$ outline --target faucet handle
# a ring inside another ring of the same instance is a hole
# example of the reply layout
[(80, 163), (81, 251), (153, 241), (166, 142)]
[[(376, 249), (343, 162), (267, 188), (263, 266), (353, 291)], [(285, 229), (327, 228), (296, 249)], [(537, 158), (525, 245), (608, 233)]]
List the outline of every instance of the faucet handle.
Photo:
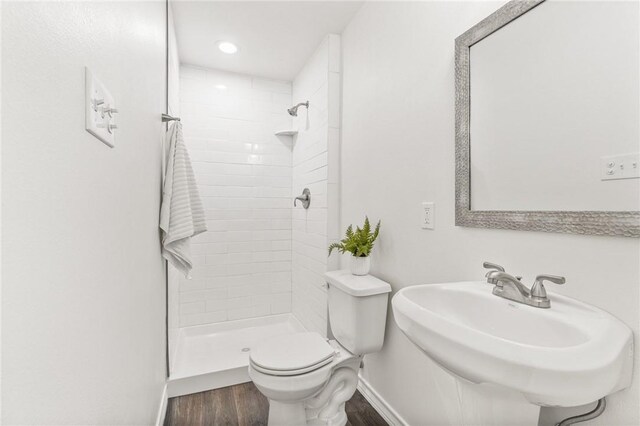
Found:
[(490, 262), (485, 261), (484, 263), (483, 261), (483, 267), (486, 269), (497, 270), (503, 272), (505, 272), (505, 268), (500, 265)]
[(546, 298), (547, 296), (546, 290), (543, 284), (543, 281), (549, 281), (559, 285), (565, 284), (566, 280), (565, 277), (552, 275), (543, 275), (545, 274), (537, 276), (533, 285), (531, 289), (531, 297)]
[(304, 208), (307, 209), (309, 208), (311, 196), (310, 194), (310, 190), (308, 188), (304, 188), (302, 195), (298, 196), (294, 198), (294, 208), (297, 204), (298, 199), (299, 200), (301, 201)]
[(496, 272), (505, 272), (505, 268), (500, 265), (490, 262), (485, 261), (484, 263), (483, 261), (483, 267), (487, 269), (491, 269), (485, 275), (486, 279), (487, 277), (487, 283), (497, 285), (498, 281), (494, 278), (493, 278), (492, 274)]

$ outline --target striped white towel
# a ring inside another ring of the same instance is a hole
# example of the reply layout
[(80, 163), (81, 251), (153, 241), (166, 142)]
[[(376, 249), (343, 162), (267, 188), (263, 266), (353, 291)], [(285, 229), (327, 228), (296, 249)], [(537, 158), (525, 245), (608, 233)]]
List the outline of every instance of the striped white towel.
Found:
[(170, 148), (166, 160), (166, 168), (163, 189), (163, 196), (160, 217), (160, 227), (162, 231), (162, 254), (168, 261), (189, 279), (192, 266), (190, 247), (190, 238), (207, 230), (204, 212), (197, 187), (189, 156), (183, 139), (181, 123), (177, 121), (172, 124), (166, 135), (165, 144)]

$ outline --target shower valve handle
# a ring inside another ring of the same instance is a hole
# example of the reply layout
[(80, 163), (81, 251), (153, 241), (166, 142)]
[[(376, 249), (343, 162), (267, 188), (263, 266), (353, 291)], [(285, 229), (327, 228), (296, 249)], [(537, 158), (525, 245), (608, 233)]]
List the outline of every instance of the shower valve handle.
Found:
[(294, 202), (294, 207), (297, 206), (297, 202), (299, 199), (302, 203), (302, 206), (306, 209), (308, 209), (310, 204), (311, 194), (310, 196), (310, 191), (308, 188), (304, 188), (302, 195), (295, 197)]

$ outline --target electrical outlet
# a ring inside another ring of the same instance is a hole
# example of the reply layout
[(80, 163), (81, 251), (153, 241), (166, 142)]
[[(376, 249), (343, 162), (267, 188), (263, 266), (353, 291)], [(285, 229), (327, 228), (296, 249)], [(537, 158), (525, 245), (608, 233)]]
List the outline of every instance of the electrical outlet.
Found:
[(640, 178), (640, 154), (636, 153), (628, 154), (613, 156), (601, 157), (601, 180), (608, 180), (627, 179)]
[(422, 220), (421, 227), (424, 229), (434, 229), (435, 225), (435, 204), (432, 202), (422, 202)]

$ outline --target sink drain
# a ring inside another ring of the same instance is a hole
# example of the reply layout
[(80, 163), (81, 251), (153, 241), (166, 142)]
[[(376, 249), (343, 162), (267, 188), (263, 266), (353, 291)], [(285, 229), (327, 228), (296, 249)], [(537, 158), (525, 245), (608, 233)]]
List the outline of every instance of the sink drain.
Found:
[(242, 348), (241, 351), (244, 352), (249, 352), (250, 350), (250, 348), (248, 347), (244, 347), (246, 348)]

